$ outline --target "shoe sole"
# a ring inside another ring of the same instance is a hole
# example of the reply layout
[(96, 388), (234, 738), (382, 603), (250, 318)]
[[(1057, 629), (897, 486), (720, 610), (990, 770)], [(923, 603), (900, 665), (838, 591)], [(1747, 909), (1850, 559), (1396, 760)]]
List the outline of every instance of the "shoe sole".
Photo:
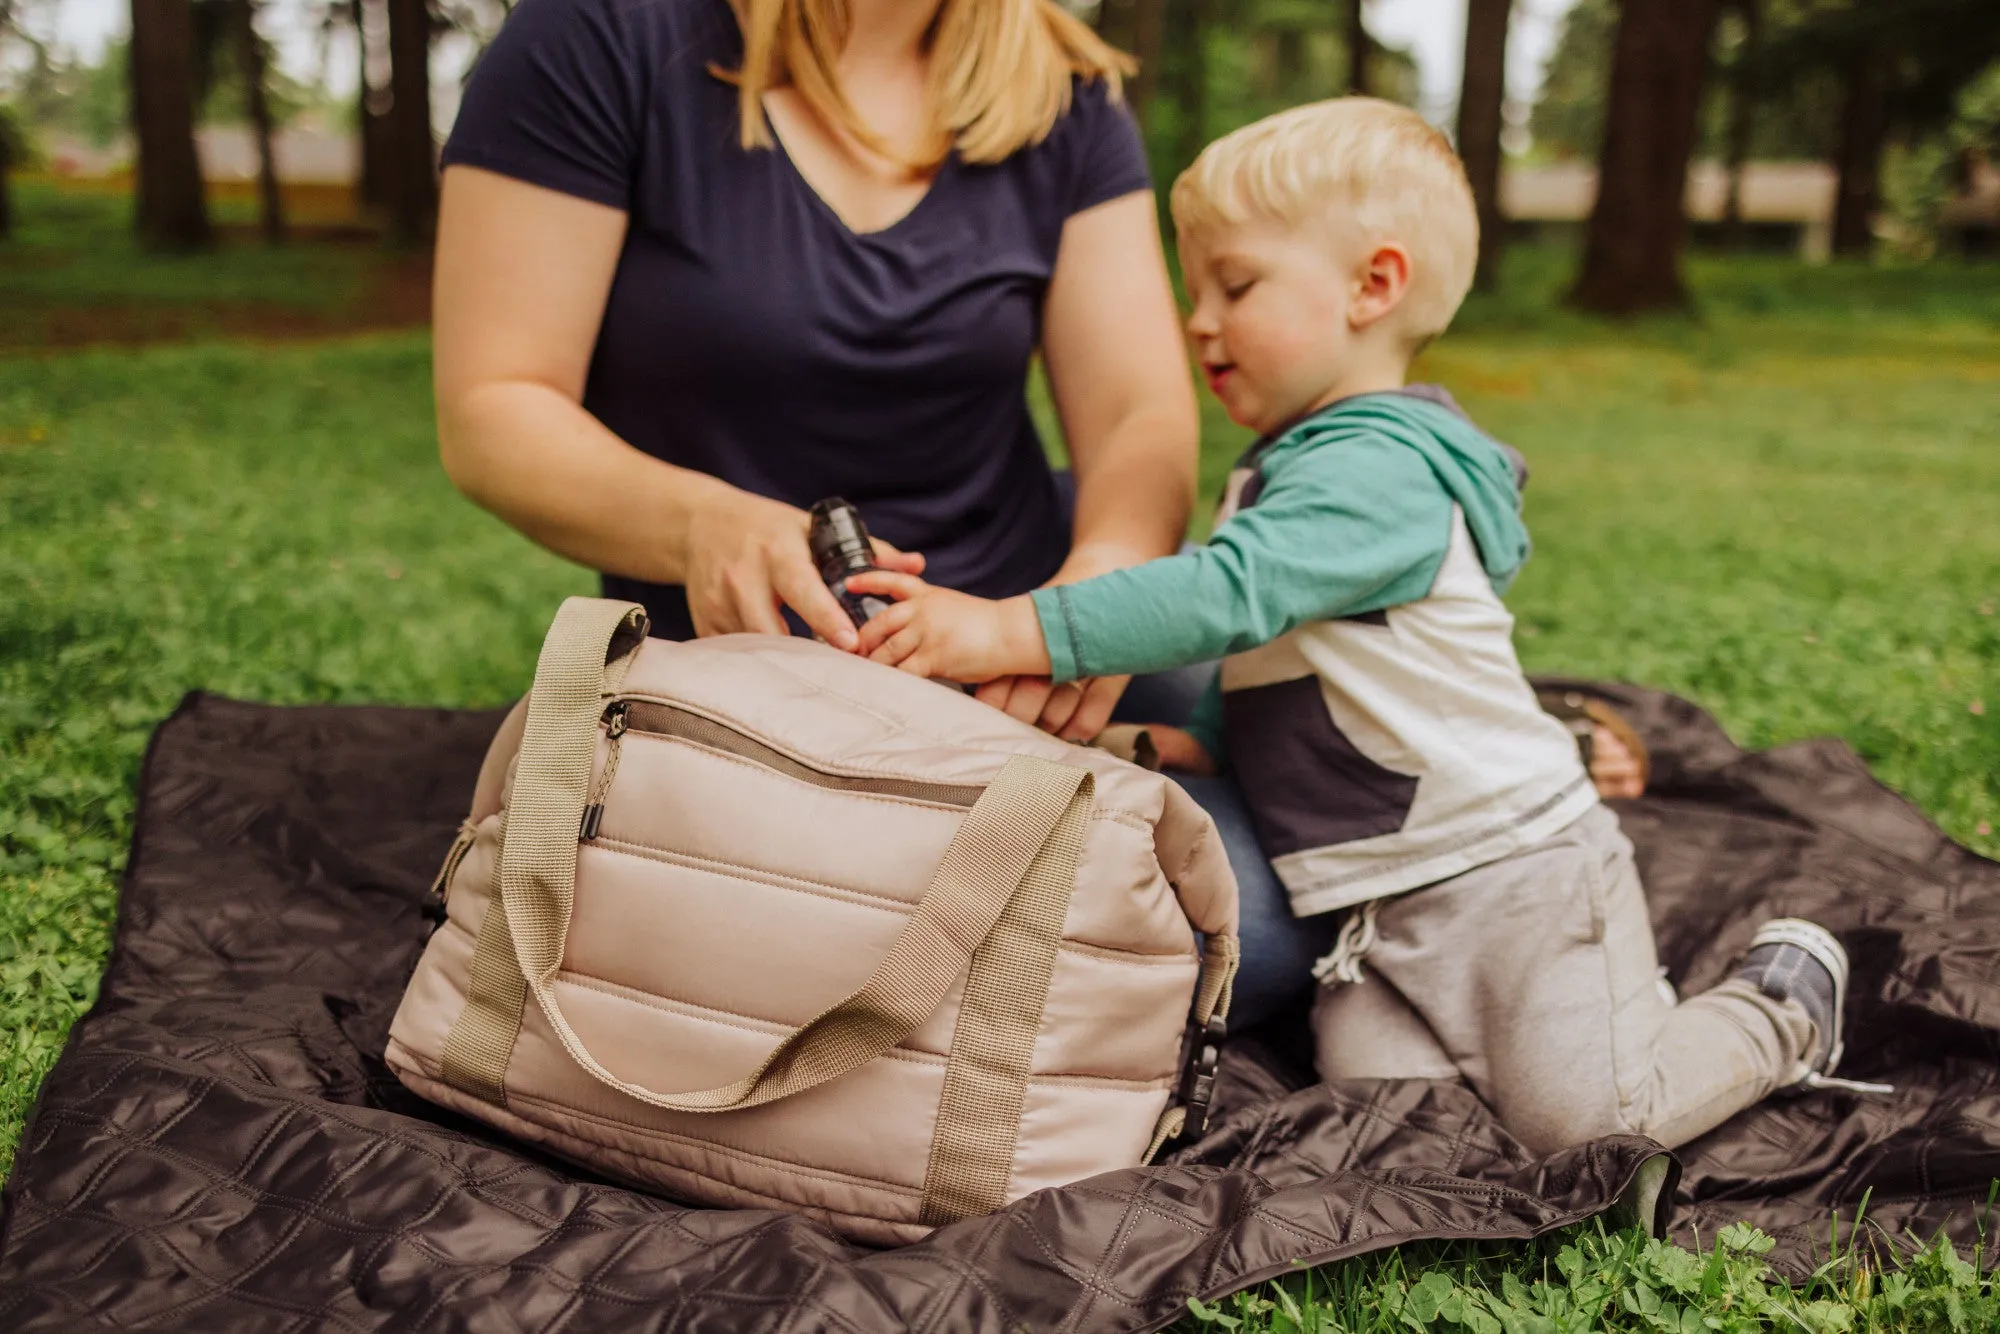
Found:
[(1833, 1028), (1825, 1068), (1814, 1073), (1823, 1077), (1833, 1074), (1844, 1054), (1844, 1011), (1850, 971), (1848, 956), (1838, 940), (1823, 926), (1805, 919), (1783, 918), (1768, 921), (1759, 927), (1750, 944), (1751, 949), (1766, 945), (1789, 945), (1802, 950), (1825, 967), (1832, 978), (1834, 987)]

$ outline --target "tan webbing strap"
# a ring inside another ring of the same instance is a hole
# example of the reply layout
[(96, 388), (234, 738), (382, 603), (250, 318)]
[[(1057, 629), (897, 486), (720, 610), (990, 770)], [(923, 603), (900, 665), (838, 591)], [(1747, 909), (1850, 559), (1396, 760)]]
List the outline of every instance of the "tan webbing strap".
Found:
[[(574, 884), (577, 828), (589, 779), (605, 695), (616, 690), (647, 632), (646, 615), (636, 604), (573, 596), (563, 603), (544, 641), (529, 702), (526, 726), (504, 821), (498, 892), (491, 895), (474, 951), (466, 1006), (447, 1035), (441, 1054), (442, 1077), (449, 1086), (498, 1106), (505, 1104), (504, 1077), (518, 1033), (527, 989), (517, 957), (513, 915), (518, 914), (536, 930), (551, 919), (567, 924)], [(556, 828), (542, 813), (567, 807), (573, 793), (576, 807), (566, 828)]]
[(919, 1221), (934, 1226), (995, 1211), (1006, 1201), (1036, 1038), (1043, 1024), (1047, 994), (1090, 817), (1094, 779), (1085, 772), (1061, 818), (983, 944), (973, 955), (956, 1023), (937, 1114)]

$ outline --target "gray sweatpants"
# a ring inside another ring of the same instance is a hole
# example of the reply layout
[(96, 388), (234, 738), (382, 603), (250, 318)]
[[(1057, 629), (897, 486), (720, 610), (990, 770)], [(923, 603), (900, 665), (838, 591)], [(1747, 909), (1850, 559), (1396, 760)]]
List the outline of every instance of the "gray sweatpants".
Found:
[(1543, 1154), (1608, 1133), (1644, 1133), (1670, 1148), (1687, 1142), (1804, 1074), (1816, 1043), (1815, 1027), (1796, 1002), (1776, 1002), (1748, 983), (1732, 980), (1677, 1004), (1658, 979), (1656, 946), (1631, 848), (1612, 813), (1600, 806), (1543, 843), (1451, 879), (1379, 903), (1360, 982), (1332, 982), (1322, 988), (1313, 1014), (1321, 1077), (1463, 1077), (1495, 1112), (1503, 1126), (1527, 1147)]

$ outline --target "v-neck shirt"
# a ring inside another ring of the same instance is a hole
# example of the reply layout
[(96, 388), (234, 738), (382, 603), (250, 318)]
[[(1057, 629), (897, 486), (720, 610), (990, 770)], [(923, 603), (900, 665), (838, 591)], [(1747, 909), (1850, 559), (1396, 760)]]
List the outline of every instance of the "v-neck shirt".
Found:
[[(927, 555), (935, 582), (990, 597), (1023, 593), (1050, 577), (1068, 552), (1068, 514), (1028, 411), (1024, 386), (1065, 221), (1077, 212), (1150, 186), (1137, 127), (1100, 82), (1076, 81), (1069, 109), (1046, 138), (991, 166), (947, 158), (916, 205), (886, 228), (857, 234), (800, 175), (782, 146), (746, 151), (739, 142), (737, 90), (714, 74), (740, 64), (742, 40), (729, 0), (522, 0), (476, 66), (443, 158), (624, 210), (630, 219), (585, 385), (583, 407), (642, 452), (802, 508), (833, 494), (853, 501), (878, 537)], [(607, 577), (606, 593), (645, 602), (660, 634), (692, 634), (681, 590)]]

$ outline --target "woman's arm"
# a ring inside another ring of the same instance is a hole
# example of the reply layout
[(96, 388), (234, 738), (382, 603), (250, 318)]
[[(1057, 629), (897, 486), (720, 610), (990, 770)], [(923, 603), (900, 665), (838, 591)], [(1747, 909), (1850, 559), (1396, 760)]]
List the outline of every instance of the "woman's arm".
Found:
[(654, 582), (686, 585), (695, 626), (703, 634), (743, 630), (785, 634), (779, 603), (790, 604), (818, 634), (843, 647), (852, 646), (854, 629), (810, 563), (805, 513), (649, 456), (625, 443), (582, 408), (580, 398), (628, 222), (624, 212), (467, 166), (452, 166), (444, 174), (434, 284), (435, 383), (441, 459), (457, 488), (537, 542), (593, 569)]
[[(1178, 315), (1164, 263), (1153, 196), (1144, 191), (1107, 202), (1072, 216), (1065, 225), (1043, 312), (1043, 354), (1077, 486), (1072, 548), (1054, 583), (1072, 582), (1172, 553), (1183, 539), (1195, 494), (1198, 418)], [(1021, 719), (1067, 735), (1092, 735), (1103, 726), (1123, 689), (1125, 678), (1109, 678), (1052, 693), (1046, 681), (1025, 679), (997, 682), (981, 690), (981, 697)]]
[(1070, 582), (1172, 553), (1180, 547), (1195, 497), (1198, 417), (1179, 318), (1165, 268), (1153, 196), (1140, 192), (1073, 215), (1065, 227), (1044, 308), (1043, 354), (1078, 488), (1071, 555), (1054, 582)]

